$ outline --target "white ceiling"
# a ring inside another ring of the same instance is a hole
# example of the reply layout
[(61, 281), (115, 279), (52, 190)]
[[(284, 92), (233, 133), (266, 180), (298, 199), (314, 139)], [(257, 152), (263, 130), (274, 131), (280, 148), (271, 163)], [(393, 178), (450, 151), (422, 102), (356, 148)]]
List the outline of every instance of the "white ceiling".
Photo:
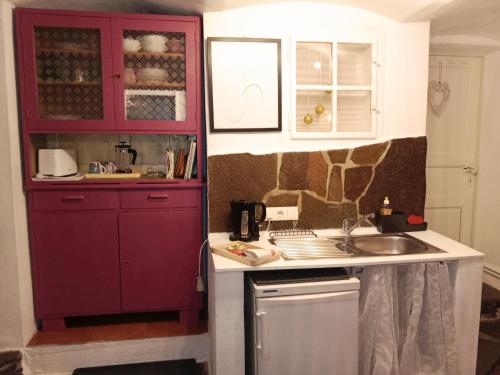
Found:
[[(318, 0), (319, 2), (340, 4), (358, 7), (380, 14), (398, 21), (415, 21), (432, 20), (431, 35), (467, 35), (500, 40), (500, 0)], [(16, 5), (28, 7), (112, 11), (189, 14), (200, 14), (204, 12), (224, 10), (238, 7), (283, 1), (281, 0), (12, 0)]]
[(465, 35), (492, 39), (500, 41), (500, 0), (456, 0), (451, 4), (442, 10), (443, 14), (437, 14), (433, 20), (431, 27), (431, 32), (433, 36), (444, 35)]

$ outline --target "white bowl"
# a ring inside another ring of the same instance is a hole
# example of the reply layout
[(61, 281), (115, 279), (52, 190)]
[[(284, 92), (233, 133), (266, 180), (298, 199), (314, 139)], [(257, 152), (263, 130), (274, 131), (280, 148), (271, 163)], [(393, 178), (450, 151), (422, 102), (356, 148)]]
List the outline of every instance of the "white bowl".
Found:
[(142, 46), (140, 41), (130, 37), (123, 39), (123, 47), (124, 51), (129, 52), (137, 52), (141, 50)]
[(137, 71), (136, 76), (138, 81), (166, 81), (168, 76), (168, 72), (164, 69), (160, 68), (143, 68), (138, 70)]
[(154, 34), (150, 34), (143, 36), (141, 39), (142, 44), (142, 48), (146, 51), (151, 52), (165, 52), (167, 48), (166, 44), (167, 40), (168, 40), (166, 36)]

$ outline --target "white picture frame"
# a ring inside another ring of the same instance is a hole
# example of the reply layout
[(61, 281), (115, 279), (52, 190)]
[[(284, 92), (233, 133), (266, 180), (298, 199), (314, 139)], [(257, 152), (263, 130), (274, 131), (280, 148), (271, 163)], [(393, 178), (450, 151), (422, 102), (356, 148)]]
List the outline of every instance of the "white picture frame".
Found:
[(243, 38), (209, 37), (207, 41), (207, 77), (211, 132), (250, 132), (281, 131), (282, 127), (281, 98), (281, 39)]

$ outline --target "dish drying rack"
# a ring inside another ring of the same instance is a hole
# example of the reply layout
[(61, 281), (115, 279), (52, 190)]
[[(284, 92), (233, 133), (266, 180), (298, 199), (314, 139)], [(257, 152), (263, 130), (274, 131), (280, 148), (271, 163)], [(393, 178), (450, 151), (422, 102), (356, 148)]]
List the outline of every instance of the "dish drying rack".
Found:
[(316, 238), (317, 236), (311, 226), (307, 224), (301, 223), (297, 221), (281, 221), (273, 222), (269, 221), (268, 225), (267, 230), (269, 234), (269, 239), (273, 240), (276, 239), (281, 239), (302, 237), (309, 238)]
[[(268, 226), (269, 238), (270, 242), (279, 247), (282, 252), (282, 257), (286, 260), (323, 259), (324, 258), (341, 258), (354, 256), (344, 251), (343, 240), (339, 240), (324, 238), (318, 238), (311, 226), (302, 223), (294, 222), (285, 222), (269, 222)], [(274, 226), (271, 231), (271, 226)]]

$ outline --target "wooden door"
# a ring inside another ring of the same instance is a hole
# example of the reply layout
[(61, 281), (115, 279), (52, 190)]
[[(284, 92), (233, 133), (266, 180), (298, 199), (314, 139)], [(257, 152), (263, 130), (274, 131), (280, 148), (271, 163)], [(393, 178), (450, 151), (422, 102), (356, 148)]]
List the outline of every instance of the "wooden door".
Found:
[(198, 209), (183, 209), (167, 211), (131, 212), (119, 214), (121, 269), (122, 291), (122, 306), (124, 312), (137, 311), (166, 310), (172, 309), (186, 310), (200, 308), (200, 295), (195, 291), (197, 270), (198, 252), (201, 241), (201, 218)]
[(117, 213), (98, 213), (85, 211), (69, 212), (34, 212), (32, 222), (34, 233), (33, 256), (36, 310), (38, 318), (46, 318), (93, 314), (116, 313), (121, 311)]
[(20, 24), (20, 38), (21, 74), (24, 81), (24, 97), (25, 105), (24, 112), (29, 130), (59, 130), (63, 131), (86, 130), (113, 130), (113, 92), (111, 72), (111, 31), (110, 22), (108, 18), (38, 14), (28, 14), (20, 13), (17, 20)]
[(162, 131), (195, 132), (197, 128), (196, 118), (197, 94), (197, 86), (199, 66), (198, 45), (195, 41), (200, 38), (197, 29), (197, 22), (194, 18), (190, 21), (167, 21), (139, 19), (112, 19), (112, 26), (114, 75), (119, 78), (114, 80), (116, 129), (134, 131)]
[[(427, 124), (428, 149), (427, 166), (427, 193), (425, 215), (430, 228), (460, 242), (471, 246), (474, 190), (475, 186), (475, 175), (477, 171), (477, 155), (476, 144), (479, 121), (479, 104), (482, 60), (476, 57), (462, 57), (430, 56), (429, 81), (439, 81), (439, 71), (442, 66), (441, 81), (447, 83), (449, 87), (449, 98), (448, 103), (439, 117), (428, 105)], [(442, 93), (434, 93), (434, 104), (438, 106), (442, 99)]]

